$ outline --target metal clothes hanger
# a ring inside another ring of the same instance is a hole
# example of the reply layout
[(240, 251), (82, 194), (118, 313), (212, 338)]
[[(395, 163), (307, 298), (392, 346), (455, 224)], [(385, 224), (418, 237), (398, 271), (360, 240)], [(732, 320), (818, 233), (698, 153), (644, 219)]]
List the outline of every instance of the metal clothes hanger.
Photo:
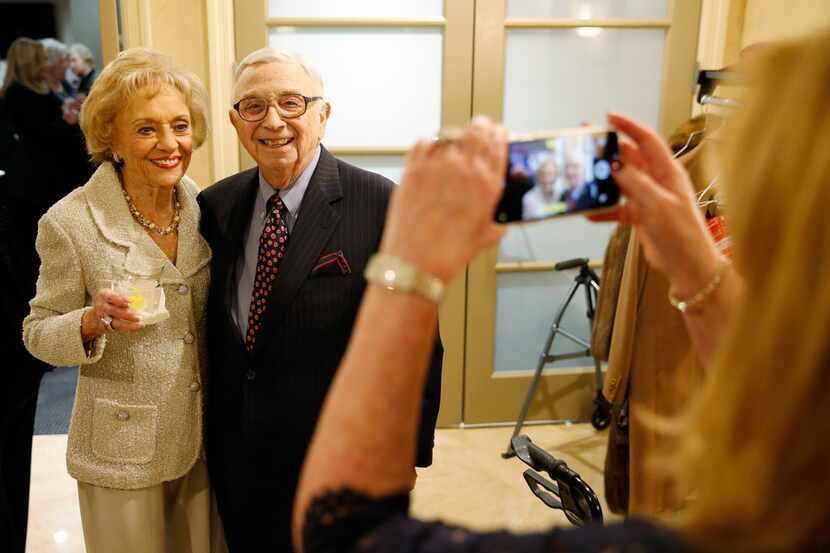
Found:
[(691, 148), (693, 142), (696, 136), (703, 134), (704, 136), (708, 126), (709, 120), (709, 116), (708, 111), (706, 105), (703, 106), (704, 125), (702, 129), (695, 131), (691, 132), (687, 138), (685, 144), (672, 156), (676, 159), (678, 158)]
[(699, 207), (707, 207), (711, 205), (717, 205), (721, 206), (724, 205), (720, 202), (717, 190), (711, 199), (705, 200), (703, 199), (712, 188), (715, 187), (721, 175), (716, 175), (710, 182), (701, 192), (697, 195), (696, 202)]

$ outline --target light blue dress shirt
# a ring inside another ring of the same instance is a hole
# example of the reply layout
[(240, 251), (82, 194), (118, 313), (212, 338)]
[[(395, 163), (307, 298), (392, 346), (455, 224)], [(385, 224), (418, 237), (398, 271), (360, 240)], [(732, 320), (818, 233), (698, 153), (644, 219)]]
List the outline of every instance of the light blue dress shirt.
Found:
[(297, 220), (303, 198), (319, 160), (321, 150), (318, 146), (309, 164), (297, 178), (285, 188), (277, 191), (266, 181), (261, 171), (259, 173), (259, 188), (256, 196), (251, 220), (244, 238), (244, 250), (237, 262), (235, 270), (237, 281), (237, 291), (232, 312), (234, 320), (243, 337), (246, 335), (248, 326), (248, 315), (255, 279), (259, 245), (259, 239), (265, 224), (267, 202), (273, 194), (279, 194), (288, 212), (285, 220), (289, 235), (289, 241)]

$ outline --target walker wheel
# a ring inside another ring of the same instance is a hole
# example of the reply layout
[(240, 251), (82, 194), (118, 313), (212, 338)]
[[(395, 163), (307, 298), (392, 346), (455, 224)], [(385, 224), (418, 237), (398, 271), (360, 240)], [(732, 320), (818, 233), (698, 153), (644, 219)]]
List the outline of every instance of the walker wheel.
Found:
[(610, 425), (611, 417), (610, 409), (603, 405), (597, 403), (591, 418), (591, 425), (597, 430), (604, 430)]

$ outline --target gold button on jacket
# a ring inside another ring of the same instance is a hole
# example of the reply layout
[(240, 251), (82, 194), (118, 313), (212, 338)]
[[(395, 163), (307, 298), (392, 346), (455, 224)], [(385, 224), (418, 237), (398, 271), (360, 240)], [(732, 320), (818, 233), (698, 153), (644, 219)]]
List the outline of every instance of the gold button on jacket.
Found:
[[(139, 489), (175, 479), (187, 473), (201, 452), (203, 435), (203, 391), (193, 389), (193, 384), (203, 382), (206, 360), (205, 337), (205, 312), (209, 280), (210, 247), (200, 235), (196, 185), (186, 177), (176, 186), (181, 207), (177, 264), (171, 263), (146, 232), (131, 217), (114, 168), (110, 163), (103, 163), (85, 186), (77, 189), (53, 206), (40, 221), (36, 247), (41, 260), (36, 296), (30, 301), (31, 312), (24, 322), (24, 343), (33, 356), (58, 367), (80, 365), (78, 386), (69, 429), (67, 460), (69, 473), (77, 480), (98, 486), (121, 489)], [(80, 334), (81, 316), (99, 288), (104, 285), (114, 263), (139, 273), (151, 259), (164, 261), (161, 277), (170, 318), (135, 332), (112, 332), (95, 340), (88, 357)], [(186, 286), (190, 294), (177, 293)]]

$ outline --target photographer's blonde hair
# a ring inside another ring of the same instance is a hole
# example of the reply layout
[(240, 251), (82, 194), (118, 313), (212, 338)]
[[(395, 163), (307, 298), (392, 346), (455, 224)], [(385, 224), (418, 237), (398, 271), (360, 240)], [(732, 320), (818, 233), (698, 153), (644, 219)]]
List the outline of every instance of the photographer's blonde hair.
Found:
[(197, 148), (204, 142), (208, 130), (207, 115), (207, 91), (196, 74), (175, 67), (169, 57), (145, 48), (133, 48), (122, 52), (104, 68), (92, 87), (82, 107), (80, 114), (80, 124), (86, 140), (87, 148), (93, 160), (98, 163), (112, 160), (112, 136), (115, 117), (140, 90), (155, 96), (162, 87), (169, 86), (181, 92), (190, 112), (194, 143)]
[(724, 143), (728, 150), (724, 175), (727, 215), (733, 237), (737, 269), (745, 281), (745, 296), (707, 382), (688, 415), (676, 456), (676, 479), (690, 499), (678, 522), (686, 535), (705, 550), (724, 552), (796, 551), (806, 546), (830, 542), (830, 297), (830, 289), (823, 280), (830, 275), (830, 32), (826, 31), (795, 42), (769, 48), (757, 64), (753, 89)]
[(23, 86), (37, 93), (42, 94), (48, 93), (48, 88), (43, 76), (43, 72), (47, 59), (46, 48), (40, 42), (24, 37), (15, 40), (10, 46), (7, 53), (7, 67), (2, 89), (0, 96), (4, 96), (6, 91), (14, 82), (18, 82)]

